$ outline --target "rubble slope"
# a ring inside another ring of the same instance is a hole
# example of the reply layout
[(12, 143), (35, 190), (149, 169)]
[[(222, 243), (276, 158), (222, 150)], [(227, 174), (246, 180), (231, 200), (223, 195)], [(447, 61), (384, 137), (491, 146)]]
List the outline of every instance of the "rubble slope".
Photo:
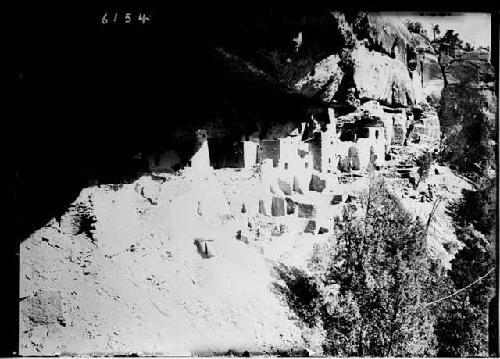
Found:
[[(234, 226), (228, 218), (229, 207), (218, 183), (212, 175), (197, 179), (186, 173), (179, 177), (171, 176), (163, 185), (144, 177), (134, 184), (113, 189), (108, 186), (92, 187), (83, 190), (72, 208), (58, 221), (54, 219), (23, 242), (20, 249), (21, 266), (20, 289), (20, 351), (21, 355), (90, 354), (107, 355), (111, 354), (190, 355), (221, 353), (232, 351), (273, 352), (303, 347), (304, 343), (299, 329), (290, 318), (289, 309), (272, 293), (270, 264), (253, 248), (234, 240)], [(195, 238), (214, 240), (215, 257), (203, 258), (194, 245)], [(80, 233), (83, 206), (96, 222), (88, 233)]]

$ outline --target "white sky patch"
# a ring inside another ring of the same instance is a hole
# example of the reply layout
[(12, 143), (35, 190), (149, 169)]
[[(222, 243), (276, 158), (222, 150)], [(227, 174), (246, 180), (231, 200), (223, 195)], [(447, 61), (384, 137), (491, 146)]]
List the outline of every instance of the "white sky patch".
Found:
[(382, 14), (385, 16), (394, 16), (399, 18), (403, 21), (406, 19), (413, 21), (419, 21), (427, 31), (427, 34), (430, 39), (433, 39), (432, 26), (438, 23), (442, 35), (449, 29), (454, 30), (465, 43), (468, 42), (475, 47), (484, 46), (482, 47), (491, 46), (491, 15), (487, 13), (450, 13), (449, 16), (443, 16), (438, 13), (401, 13), (391, 12)]

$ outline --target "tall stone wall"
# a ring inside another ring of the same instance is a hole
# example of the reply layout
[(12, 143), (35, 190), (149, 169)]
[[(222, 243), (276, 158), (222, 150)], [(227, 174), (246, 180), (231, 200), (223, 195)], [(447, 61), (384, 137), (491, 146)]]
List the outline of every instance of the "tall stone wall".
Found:
[(257, 159), (260, 164), (264, 159), (269, 158), (267, 159), (272, 159), (273, 163), (273, 167), (277, 167), (280, 157), (280, 144), (279, 140), (264, 140), (260, 142), (257, 151)]
[(319, 139), (314, 139), (309, 142), (310, 146), (310, 150), (312, 155), (313, 161), (313, 169), (318, 171), (322, 171), (322, 155), (321, 140)]
[(245, 167), (244, 156), (243, 142), (234, 142), (230, 139), (209, 138), (208, 143), (210, 160), (210, 164), (214, 169), (225, 168), (227, 167), (232, 168), (241, 168)]

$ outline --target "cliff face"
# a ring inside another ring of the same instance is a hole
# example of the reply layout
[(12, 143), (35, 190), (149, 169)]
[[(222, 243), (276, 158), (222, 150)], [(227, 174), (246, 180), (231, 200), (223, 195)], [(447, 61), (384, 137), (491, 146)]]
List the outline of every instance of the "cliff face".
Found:
[[(260, 78), (262, 83), (273, 84), (274, 88), (291, 93), (296, 93), (311, 99), (316, 99), (326, 104), (338, 101), (355, 105), (360, 101), (376, 100), (385, 105), (396, 107), (405, 107), (428, 101), (438, 101), (443, 84), (441, 70), (428, 40), (419, 35), (410, 33), (403, 24), (393, 18), (375, 13), (351, 15), (346, 16), (340, 13), (324, 11), (318, 14), (312, 14), (296, 17), (290, 14), (273, 14), (262, 17), (258, 23), (240, 25), (236, 38), (243, 39), (249, 42), (222, 40), (218, 44), (228, 55), (223, 60), (222, 67), (232, 69), (232, 73), (246, 80)], [(270, 36), (264, 36), (267, 30)]]
[(352, 53), (354, 65), (354, 74), (353, 78), (355, 85), (355, 90), (358, 97), (361, 101), (372, 100), (377, 100), (386, 105), (394, 107), (405, 107), (415, 103), (415, 91), (409, 73), (408, 69), (404, 63), (397, 59), (392, 58), (379, 52), (369, 51), (366, 47), (360, 46), (355, 49)]
[(458, 106), (459, 100), (463, 103), (465, 99), (470, 107), (465, 111), (471, 111), (471, 106), (483, 109), (490, 122), (494, 125), (496, 113), (496, 100), (494, 78), (494, 68), (491, 63), (483, 58), (447, 58), (442, 60), (440, 64), (443, 69), (444, 79), (448, 85), (443, 89), (440, 105), (440, 116), (444, 132), (447, 133), (458, 126), (461, 126), (464, 115)]

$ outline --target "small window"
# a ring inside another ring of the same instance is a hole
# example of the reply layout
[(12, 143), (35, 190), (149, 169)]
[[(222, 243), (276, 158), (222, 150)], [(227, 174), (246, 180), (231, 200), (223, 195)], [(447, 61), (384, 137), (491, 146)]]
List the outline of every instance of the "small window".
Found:
[(379, 130), (376, 130), (375, 133), (375, 138), (378, 139), (379, 137)]
[(333, 141), (331, 141), (330, 144), (333, 145)]
[(284, 169), (287, 170), (288, 168), (288, 163), (285, 163), (284, 165)]
[(328, 163), (331, 163), (331, 158), (328, 158)]
[(309, 164), (307, 161), (305, 164), (305, 168), (307, 169)]

